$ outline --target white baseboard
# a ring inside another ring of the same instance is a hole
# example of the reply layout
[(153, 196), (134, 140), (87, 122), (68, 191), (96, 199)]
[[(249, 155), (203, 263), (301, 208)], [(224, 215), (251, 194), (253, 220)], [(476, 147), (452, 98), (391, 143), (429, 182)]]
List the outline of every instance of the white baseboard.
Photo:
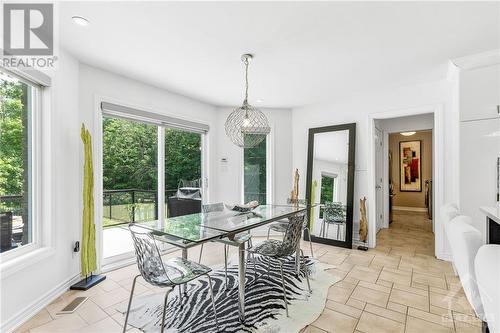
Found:
[(357, 248), (359, 246), (365, 246), (369, 248), (371, 248), (368, 243), (364, 243), (364, 242), (353, 240), (352, 244), (354, 249), (354, 247)]
[(75, 283), (80, 279), (80, 274), (76, 274), (78, 275), (72, 277), (61, 283), (49, 291), (20, 311), (12, 317), (2, 323), (0, 329), (1, 332), (12, 332), (26, 322), (69, 289), (70, 286)]
[(445, 253), (437, 253), (436, 255), (437, 259), (443, 260), (445, 261), (452, 262), (452, 258), (451, 254)]
[(404, 211), (421, 212), (427, 212), (427, 208), (419, 207), (415, 207), (397, 206), (393, 206), (393, 210)]

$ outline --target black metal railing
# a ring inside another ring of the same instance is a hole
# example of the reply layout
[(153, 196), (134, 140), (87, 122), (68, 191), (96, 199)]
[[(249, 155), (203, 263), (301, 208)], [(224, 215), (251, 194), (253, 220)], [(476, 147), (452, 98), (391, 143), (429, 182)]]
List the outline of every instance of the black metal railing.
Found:
[(11, 212), (13, 216), (20, 216), (22, 215), (23, 207), (23, 195), (17, 194), (13, 195), (6, 195), (0, 196), (0, 212)]
[(107, 190), (103, 191), (103, 217), (109, 220), (104, 223), (106, 227), (135, 222), (159, 219), (158, 218), (158, 202), (157, 191), (152, 190), (134, 189), (121, 189), (117, 190)]
[[(119, 190), (107, 190), (103, 191), (103, 215), (104, 219), (103, 227), (110, 227), (117, 226), (133, 222), (138, 222), (158, 219), (158, 200), (157, 191), (152, 190), (132, 189), (121, 189)], [(165, 199), (176, 194), (177, 190), (165, 190)]]
[(22, 216), (25, 212), (23, 208), (24, 200), (23, 195), (18, 194), (14, 195), (6, 195), (0, 196), (0, 252), (4, 252), (16, 247), (22, 245), (23, 233), (23, 218)]

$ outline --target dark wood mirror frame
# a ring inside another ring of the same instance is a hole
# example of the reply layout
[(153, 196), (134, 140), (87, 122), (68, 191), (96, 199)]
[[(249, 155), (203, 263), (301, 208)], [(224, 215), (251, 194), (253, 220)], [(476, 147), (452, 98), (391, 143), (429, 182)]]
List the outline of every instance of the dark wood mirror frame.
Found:
[[(346, 228), (346, 232), (345, 241), (341, 241), (327, 238), (319, 237), (311, 235), (311, 241), (346, 248), (352, 248), (353, 224), (353, 211), (354, 189), (355, 155), (356, 123), (348, 123), (350, 124), (345, 124), (313, 128), (309, 128), (308, 143), (308, 147), (306, 189), (306, 202), (310, 204), (311, 196), (314, 153), (314, 140), (315, 134), (347, 130), (349, 131), (348, 166), (347, 195)], [(311, 217), (311, 206), (308, 204), (307, 217)], [(304, 239), (309, 241), (309, 235), (306, 229), (304, 233)]]

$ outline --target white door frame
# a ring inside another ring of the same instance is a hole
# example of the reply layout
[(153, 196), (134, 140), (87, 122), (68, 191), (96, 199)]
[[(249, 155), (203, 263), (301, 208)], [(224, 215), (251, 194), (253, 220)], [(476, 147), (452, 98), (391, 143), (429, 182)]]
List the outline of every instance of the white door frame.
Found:
[(433, 207), (433, 221), (435, 228), (435, 254), (438, 259), (445, 259), (444, 252), (445, 243), (444, 230), (439, 217), (439, 211), (444, 199), (444, 119), (443, 105), (437, 104), (389, 111), (377, 113), (373, 113), (368, 116), (369, 150), (368, 177), (368, 243), (369, 247), (376, 247), (376, 207), (375, 202), (376, 198), (375, 187), (376, 183), (375, 178), (375, 165), (376, 161), (374, 148), (375, 120), (379, 120), (393, 118), (432, 113), (434, 117), (433, 139), (434, 143), (433, 160), (433, 186), (434, 190)]
[[(380, 135), (379, 139), (381, 146), (381, 151), (380, 149), (381, 155), (377, 156), (377, 148), (374, 149), (375, 157), (375, 167), (374, 171), (375, 187), (377, 186), (378, 180), (376, 180), (377, 176), (377, 157), (381, 159), (382, 160), (378, 162), (383, 164), (380, 166), (381, 168), (381, 174), (382, 182), (381, 187), (379, 191), (381, 196), (380, 201), (381, 199), (382, 215), (382, 219), (385, 220), (385, 201), (384, 199), (386, 196), (385, 180), (386, 180), (385, 174), (384, 161), (384, 152), (386, 147), (384, 143), (384, 134), (385, 134), (383, 130), (375, 126), (374, 129), (375, 132), (379, 132), (376, 136)], [(378, 214), (381, 214), (377, 210), (377, 204), (378, 206), (377, 197), (377, 190), (375, 190), (375, 202), (374, 200), (376, 213), (375, 215), (376, 217), (375, 229), (376, 233), (381, 229), (385, 227), (384, 221), (379, 221)], [(378, 146), (377, 139), (373, 138), (375, 139), (373, 143)], [(379, 226), (377, 222), (381, 222)]]

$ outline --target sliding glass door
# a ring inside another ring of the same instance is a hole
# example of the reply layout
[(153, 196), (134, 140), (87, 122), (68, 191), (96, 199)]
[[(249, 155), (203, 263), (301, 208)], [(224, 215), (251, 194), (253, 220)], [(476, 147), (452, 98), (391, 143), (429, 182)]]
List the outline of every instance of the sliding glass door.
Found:
[(157, 197), (158, 177), (157, 157), (158, 151), (157, 135), (158, 130), (157, 126), (126, 119), (103, 117), (103, 124), (103, 229), (103, 258), (109, 258), (133, 251), (133, 246), (126, 225), (131, 222), (154, 220), (157, 219), (158, 205)]
[(170, 127), (123, 117), (104, 115), (102, 123), (103, 200), (102, 205), (102, 254), (104, 266), (133, 256), (133, 245), (127, 226), (131, 222), (162, 220), (167, 217), (200, 212), (203, 193), (202, 181), (203, 159), (203, 133)]
[(165, 217), (171, 217), (199, 212), (201, 209), (202, 195), (202, 134), (171, 128), (165, 128), (165, 198), (166, 202), (165, 213)]

